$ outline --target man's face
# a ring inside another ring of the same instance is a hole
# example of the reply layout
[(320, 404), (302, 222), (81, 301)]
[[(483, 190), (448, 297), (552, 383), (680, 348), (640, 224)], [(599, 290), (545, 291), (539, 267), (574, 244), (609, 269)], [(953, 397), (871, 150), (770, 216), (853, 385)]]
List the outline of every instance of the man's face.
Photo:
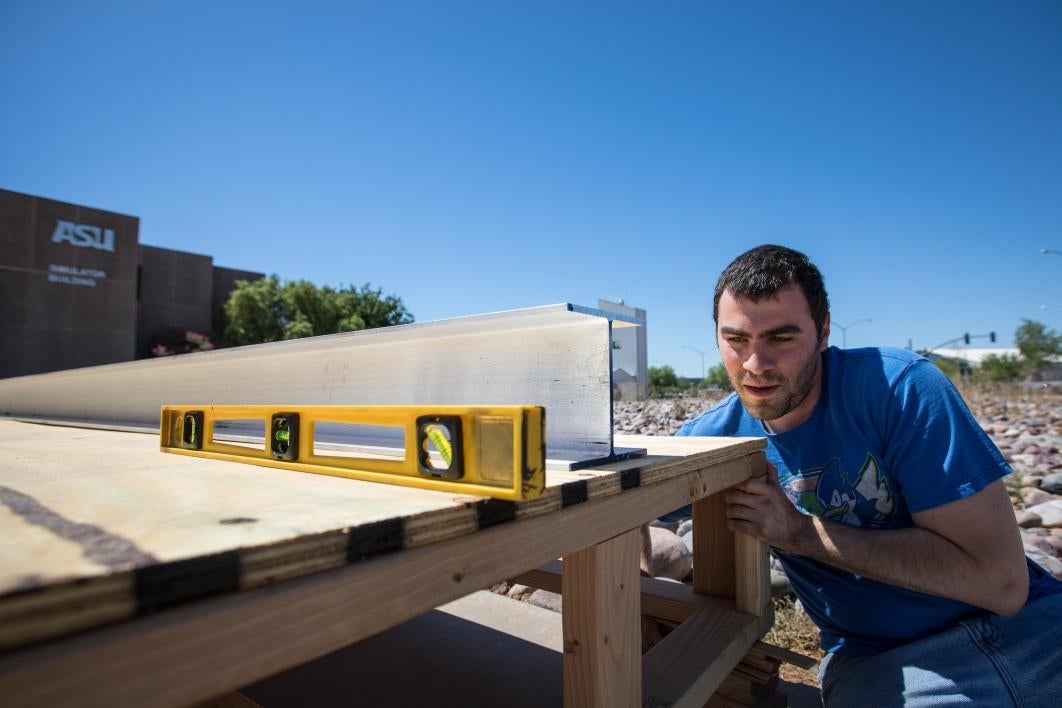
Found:
[(818, 399), (821, 383), (821, 352), (826, 349), (829, 330), (828, 316), (821, 333), (817, 332), (806, 299), (797, 284), (790, 284), (771, 297), (756, 302), (736, 297), (726, 290), (720, 298), (718, 310), (717, 338), (724, 365), (733, 386), (749, 414), (768, 423), (774, 433), (794, 429), (809, 417)]

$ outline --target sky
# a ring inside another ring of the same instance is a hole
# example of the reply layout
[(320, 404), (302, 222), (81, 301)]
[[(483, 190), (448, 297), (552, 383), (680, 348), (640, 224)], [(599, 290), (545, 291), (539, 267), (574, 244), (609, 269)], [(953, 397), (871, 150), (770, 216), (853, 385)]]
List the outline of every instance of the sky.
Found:
[(1062, 328), (1062, 3), (955, 0), (868, 2), (317, 2), (0, 0), (0, 188), (137, 216), (143, 244), (209, 255), (216, 264), (335, 286), (370, 284), (399, 297), (418, 322), (565, 302), (594, 307), (602, 297), (647, 310), (648, 362), (693, 377), (719, 362), (711, 310), (715, 279), (733, 258), (755, 245), (774, 242), (804, 251), (820, 267), (830, 295), (834, 345), (931, 348), (971, 332), (973, 346), (1009, 345), (1023, 318)]

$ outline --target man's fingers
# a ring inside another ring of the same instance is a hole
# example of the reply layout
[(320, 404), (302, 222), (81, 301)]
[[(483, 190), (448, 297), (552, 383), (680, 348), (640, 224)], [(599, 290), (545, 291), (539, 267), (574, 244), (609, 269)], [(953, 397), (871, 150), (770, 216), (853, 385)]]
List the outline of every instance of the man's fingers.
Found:
[(754, 492), (746, 491), (735, 488), (726, 491), (724, 497), (728, 506), (735, 505), (752, 506), (757, 504), (762, 498), (762, 494), (758, 494)]
[(767, 474), (766, 475), (768, 483), (773, 486), (779, 486), (779, 483), (777, 470), (773, 464), (768, 461), (766, 465)]
[(733, 532), (739, 532), (751, 535), (756, 535), (752, 533), (754, 528), (753, 524), (747, 521), (741, 520), (727, 519), (727, 528)]
[(741, 533), (763, 540), (767, 540), (760, 526), (752, 521), (727, 519), (727, 528), (731, 531), (737, 533)]
[(771, 485), (767, 482), (761, 479), (747, 479), (729, 488), (728, 493), (735, 491), (756, 495), (765, 495), (771, 492)]
[(726, 519), (749, 519), (762, 514), (758, 505), (748, 504), (726, 504)]

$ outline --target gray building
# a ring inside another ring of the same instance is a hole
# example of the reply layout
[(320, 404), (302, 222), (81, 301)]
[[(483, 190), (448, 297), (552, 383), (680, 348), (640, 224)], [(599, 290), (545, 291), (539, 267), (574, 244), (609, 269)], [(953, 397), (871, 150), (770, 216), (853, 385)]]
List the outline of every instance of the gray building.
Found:
[(4, 330), (0, 342), (0, 378), (125, 361), (150, 355), (149, 342), (169, 328), (179, 327), (204, 333), (216, 333), (221, 326), (220, 309), (237, 279), (261, 278), (263, 274), (216, 267), (211, 257), (139, 245), (139, 218), (0, 189), (0, 319)]

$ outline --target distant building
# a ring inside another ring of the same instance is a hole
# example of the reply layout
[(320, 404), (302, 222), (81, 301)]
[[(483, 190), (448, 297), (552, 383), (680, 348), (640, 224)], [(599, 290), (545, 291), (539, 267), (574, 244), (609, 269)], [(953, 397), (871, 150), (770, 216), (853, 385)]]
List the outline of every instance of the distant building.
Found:
[[(1007, 356), (1021, 358), (1020, 349), (1003, 347), (991, 348), (978, 348), (962, 347), (960, 348), (939, 348), (931, 350), (919, 350), (920, 354), (931, 360), (944, 360), (957, 363), (961, 374), (971, 373), (973, 369), (980, 367), (987, 356), (993, 355), (998, 357)], [(1062, 356), (1049, 356), (1038, 369), (1027, 374), (1027, 380), (1035, 382), (1062, 382)]]
[[(646, 338), (647, 325), (632, 327), (614, 326), (612, 330), (612, 362), (614, 397), (618, 400), (643, 400), (648, 398), (648, 372)], [(646, 322), (646, 310), (632, 307), (622, 302), (598, 299), (598, 309), (635, 318)]]
[(220, 310), (237, 280), (265, 277), (260, 273), (216, 267), (210, 257), (139, 244), (139, 218), (0, 189), (0, 320), (4, 330), (0, 342), (0, 378), (125, 361), (149, 355), (149, 341), (173, 326), (204, 333), (217, 333), (221, 325)]
[(612, 376), (613, 396), (614, 400), (642, 400), (646, 397), (639, 394), (640, 393), (637, 379), (623, 369), (623, 368), (613, 369)]
[(972, 366), (979, 366), (988, 355), (1001, 356), (1005, 355), (1020, 356), (1018, 348), (1007, 348), (1003, 347), (987, 348), (958, 347), (956, 348), (938, 348), (922, 354), (928, 358), (936, 357), (966, 362)]

